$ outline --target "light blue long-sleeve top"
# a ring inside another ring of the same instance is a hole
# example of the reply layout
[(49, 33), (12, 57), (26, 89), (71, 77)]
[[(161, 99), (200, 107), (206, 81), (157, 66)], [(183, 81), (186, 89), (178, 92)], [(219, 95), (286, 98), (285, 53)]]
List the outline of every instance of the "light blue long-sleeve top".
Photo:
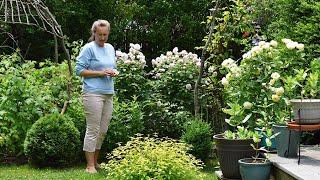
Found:
[[(100, 47), (96, 42), (93, 41), (83, 46), (77, 58), (75, 70), (78, 77), (82, 71), (87, 70), (100, 71), (108, 68), (112, 69), (116, 69), (115, 55), (115, 51), (112, 45), (108, 43), (105, 43), (104, 47)], [(102, 77), (83, 77), (83, 93), (106, 94), (114, 94), (114, 85), (113, 78), (109, 76)]]

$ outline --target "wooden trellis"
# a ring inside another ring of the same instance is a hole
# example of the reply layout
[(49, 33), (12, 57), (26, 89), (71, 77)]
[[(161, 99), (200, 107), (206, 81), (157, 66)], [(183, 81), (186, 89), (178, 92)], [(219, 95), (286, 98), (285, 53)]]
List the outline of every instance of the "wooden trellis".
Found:
[(5, 23), (20, 24), (32, 25), (42, 29), (63, 39), (63, 34), (60, 26), (57, 22), (54, 17), (49, 10), (44, 4), (41, 0), (2, 0), (0, 7), (0, 21)]
[(62, 42), (63, 49), (67, 56), (68, 61), (69, 73), (67, 88), (68, 99), (66, 100), (62, 109), (61, 114), (65, 112), (68, 106), (69, 102), (71, 98), (71, 87), (72, 83), (71, 79), (72, 75), (72, 70), (70, 56), (65, 46), (64, 40), (64, 36), (60, 26), (52, 14), (49, 10), (41, 0), (0, 0), (0, 23), (9, 24), (22, 24), (32, 26), (34, 26), (54, 35), (55, 39), (59, 38)]

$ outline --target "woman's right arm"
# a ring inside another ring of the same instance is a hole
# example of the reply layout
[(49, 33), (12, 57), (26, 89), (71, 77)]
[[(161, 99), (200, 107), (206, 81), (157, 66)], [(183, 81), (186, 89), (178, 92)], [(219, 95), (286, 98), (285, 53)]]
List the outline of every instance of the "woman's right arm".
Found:
[(83, 77), (98, 77), (107, 76), (111, 76), (113, 74), (112, 70), (109, 70), (107, 69), (103, 71), (96, 71), (88, 70), (84, 69), (86, 70), (81, 71), (79, 75)]
[(113, 75), (113, 71), (109, 69), (98, 71), (91, 70), (89, 69), (90, 59), (92, 56), (91, 52), (88, 46), (84, 46), (81, 50), (78, 57), (77, 58), (75, 70), (76, 71), (76, 75), (84, 77), (96, 77), (109, 76)]

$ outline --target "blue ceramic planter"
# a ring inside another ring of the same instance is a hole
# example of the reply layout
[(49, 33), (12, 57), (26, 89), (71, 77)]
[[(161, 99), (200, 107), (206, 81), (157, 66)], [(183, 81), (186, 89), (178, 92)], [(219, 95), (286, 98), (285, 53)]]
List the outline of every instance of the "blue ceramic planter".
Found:
[(275, 133), (281, 132), (280, 133), (275, 139), (276, 139), (277, 147), (277, 152), (278, 156), (283, 157), (297, 157), (298, 150), (299, 144), (299, 132), (295, 131), (290, 131), (287, 126), (288, 125), (273, 125), (274, 134)]
[(271, 162), (262, 158), (257, 158), (257, 162), (252, 162), (255, 160), (252, 158), (244, 158), (246, 159), (241, 159), (238, 161), (242, 180), (269, 180), (272, 164)]

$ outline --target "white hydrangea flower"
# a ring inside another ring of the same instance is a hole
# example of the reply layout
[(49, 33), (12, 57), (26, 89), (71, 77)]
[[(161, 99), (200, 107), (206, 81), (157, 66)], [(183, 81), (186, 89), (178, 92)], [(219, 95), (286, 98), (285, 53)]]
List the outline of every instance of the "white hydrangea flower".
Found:
[(129, 51), (129, 53), (134, 54), (136, 53), (136, 50), (134, 48), (130, 48)]
[(251, 50), (252, 55), (253, 54), (257, 54), (262, 51), (262, 48), (259, 46), (254, 46)]
[(266, 43), (261, 47), (264, 49), (269, 49), (270, 47), (270, 43), (266, 42), (268, 43)]
[(222, 62), (221, 66), (224, 67), (230, 68), (229, 67), (232, 63), (233, 65), (235, 61), (233, 59), (229, 58), (227, 59), (226, 59)]
[(145, 61), (145, 56), (143, 54), (139, 54), (141, 55), (138, 55), (138, 57), (141, 61)]
[(229, 82), (226, 77), (223, 77), (221, 81), (222, 85), (225, 86), (229, 85)]
[(284, 88), (282, 87), (278, 87), (280, 88), (276, 88), (275, 91), (276, 95), (281, 96), (284, 92)]
[(192, 88), (191, 84), (187, 84), (186, 87), (187, 90), (191, 90)]
[(161, 73), (156, 73), (155, 77), (158, 79), (161, 77)]
[(135, 50), (139, 51), (141, 48), (142, 47), (138, 44), (135, 44), (134, 47)]
[(146, 65), (146, 61), (144, 59), (140, 59), (139, 61), (141, 64), (141, 65), (145, 66)]
[(291, 50), (295, 48), (297, 44), (298, 46), (298, 43), (296, 42), (290, 42), (286, 44), (286, 47)]
[(178, 54), (178, 47), (176, 47), (171, 51), (176, 55)]
[(124, 53), (123, 54), (123, 59), (126, 60), (128, 59), (128, 54)]
[(213, 73), (216, 69), (214, 66), (210, 66), (208, 69), (208, 71), (209, 73)]
[(291, 39), (287, 39), (285, 38), (281, 40), (283, 43), (287, 44), (293, 41)]
[(185, 56), (188, 54), (186, 50), (182, 50), (180, 53), (180, 55)]
[(230, 74), (229, 72), (226, 76), (226, 78), (228, 81), (231, 80), (232, 76), (231, 72)]
[(269, 83), (270, 86), (274, 85), (275, 81), (275, 79), (271, 79)]
[(134, 48), (134, 44), (132, 43), (130, 43), (130, 47), (133, 48)]
[(152, 62), (152, 66), (156, 66), (157, 65), (157, 61), (154, 59), (152, 59), (151, 64)]
[(129, 58), (129, 59), (134, 60), (135, 58), (134, 54), (130, 53), (128, 54)]
[(270, 40), (270, 45), (274, 47), (277, 47), (278, 43), (277, 41), (273, 40), (271, 42)]
[(243, 105), (244, 109), (251, 109), (253, 105), (252, 103), (248, 102), (244, 102)]
[(261, 46), (265, 45), (266, 42), (264, 41), (259, 41), (258, 45)]
[(171, 68), (175, 66), (175, 63), (171, 63), (170, 62), (169, 67), (171, 67)]
[(271, 74), (271, 78), (275, 80), (278, 80), (280, 78), (280, 74), (276, 72), (275, 72)]
[(123, 55), (123, 53), (122, 52), (117, 50), (116, 53), (117, 58), (118, 57), (122, 57)]
[(165, 69), (161, 68), (160, 67), (159, 72), (165, 72)]
[(241, 70), (238, 66), (232, 66), (231, 68), (230, 66), (230, 71), (234, 74), (238, 74), (242, 71)]
[(281, 97), (275, 94), (272, 95), (272, 100), (275, 102), (279, 102), (280, 98)]
[(167, 51), (166, 56), (172, 56), (174, 54), (170, 51)]
[(304, 50), (304, 44), (298, 43), (296, 46), (296, 48), (300, 50)]
[(251, 58), (252, 56), (252, 55), (251, 51), (248, 52), (242, 55), (243, 60), (244, 59)]
[(125, 60), (124, 63), (127, 64), (131, 64), (131, 61), (129, 60)]
[(217, 75), (217, 72), (213, 72), (212, 75), (214, 77), (218, 76)]

